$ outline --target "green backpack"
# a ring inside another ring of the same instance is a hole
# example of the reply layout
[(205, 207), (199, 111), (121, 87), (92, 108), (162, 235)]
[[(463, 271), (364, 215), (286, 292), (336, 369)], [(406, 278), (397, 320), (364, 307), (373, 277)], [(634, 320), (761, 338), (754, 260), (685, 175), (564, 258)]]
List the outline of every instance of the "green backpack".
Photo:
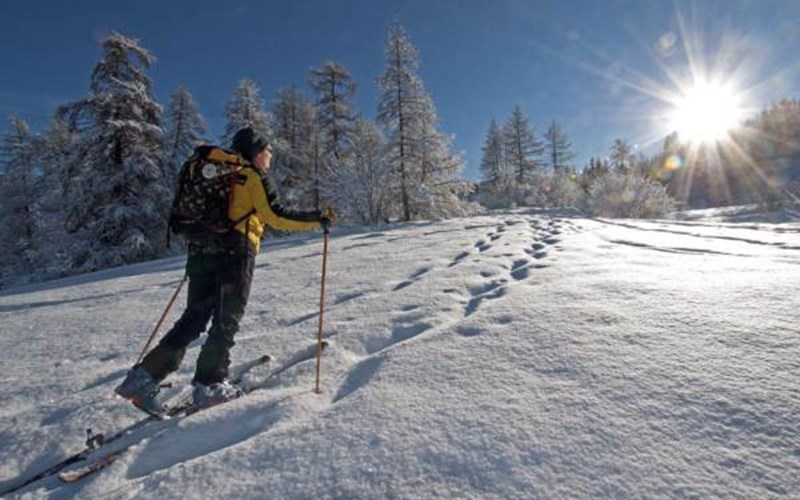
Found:
[(252, 211), (237, 220), (231, 220), (228, 214), (233, 195), (233, 188), (236, 183), (242, 185), (247, 181), (242, 169), (254, 167), (243, 162), (238, 154), (213, 146), (199, 146), (181, 168), (169, 219), (169, 227), (172, 233), (183, 235), (187, 237), (227, 233), (253, 213)]

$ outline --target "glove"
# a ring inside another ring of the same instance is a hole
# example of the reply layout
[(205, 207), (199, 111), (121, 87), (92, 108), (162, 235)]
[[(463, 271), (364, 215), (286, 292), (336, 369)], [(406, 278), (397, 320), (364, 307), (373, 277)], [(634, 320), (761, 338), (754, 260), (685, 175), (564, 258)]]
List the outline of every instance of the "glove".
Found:
[(330, 231), (330, 226), (336, 221), (337, 217), (335, 211), (331, 207), (327, 207), (322, 209), (321, 214), (320, 223), (324, 232), (327, 233)]
[(323, 207), (321, 213), (322, 218), (324, 218), (328, 219), (332, 222), (335, 222), (337, 219), (337, 215), (335, 211), (332, 207)]

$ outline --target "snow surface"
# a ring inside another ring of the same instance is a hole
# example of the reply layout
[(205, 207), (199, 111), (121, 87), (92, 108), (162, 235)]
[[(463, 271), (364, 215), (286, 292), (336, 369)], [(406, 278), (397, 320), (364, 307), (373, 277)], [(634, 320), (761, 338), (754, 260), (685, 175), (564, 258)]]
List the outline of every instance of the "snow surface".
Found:
[[(696, 215), (681, 221), (599, 220), (553, 211), (510, 211), (463, 219), (336, 232), (331, 239), (325, 332), (331, 343), (323, 358), (323, 394), (313, 394), (313, 361), (282, 373), (268, 389), (198, 414), (144, 429), (141, 442), (109, 468), (71, 486), (50, 477), (16, 492), (11, 497), (150, 498), (800, 498), (800, 340), (799, 331), (800, 223), (734, 223)], [(111, 392), (134, 359), (182, 275), (183, 259), (175, 258), (6, 291), (0, 299), (0, 490), (83, 448), (85, 428), (110, 433), (142, 417)], [(267, 241), (258, 259), (254, 291), (232, 356), (240, 361), (266, 351), (279, 360), (313, 341), (317, 328), (321, 239), (319, 233)], [(189, 382), (200, 343), (195, 343), (174, 380), (176, 393)]]

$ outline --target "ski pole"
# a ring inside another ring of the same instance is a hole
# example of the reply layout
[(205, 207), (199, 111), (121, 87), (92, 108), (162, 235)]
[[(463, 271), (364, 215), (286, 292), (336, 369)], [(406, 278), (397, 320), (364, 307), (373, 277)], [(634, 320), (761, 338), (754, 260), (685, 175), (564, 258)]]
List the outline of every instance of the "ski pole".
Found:
[(326, 270), (329, 234), (329, 227), (325, 226), (323, 229), (324, 236), (322, 268), (321, 282), (320, 305), (319, 325), (317, 338), (316, 359), (316, 378), (315, 393), (321, 394), (320, 385), (321, 355), (322, 349), (322, 341), (323, 325)]
[(156, 334), (177, 297), (187, 279), (188, 275), (184, 274), (176, 289), (161, 316), (154, 327), (146, 344), (134, 366), (140, 363), (148, 350)]

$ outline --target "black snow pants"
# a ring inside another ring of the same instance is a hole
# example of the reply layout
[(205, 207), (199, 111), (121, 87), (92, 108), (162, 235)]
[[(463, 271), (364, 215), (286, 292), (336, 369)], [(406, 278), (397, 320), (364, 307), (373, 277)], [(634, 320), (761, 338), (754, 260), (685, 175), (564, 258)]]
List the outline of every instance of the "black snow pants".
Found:
[(244, 313), (251, 287), (255, 262), (255, 252), (246, 244), (234, 251), (215, 253), (193, 252), (191, 246), (185, 269), (189, 278), (187, 306), (180, 318), (159, 343), (142, 361), (142, 365), (156, 380), (161, 381), (170, 373), (178, 369), (189, 344), (200, 336), (211, 318), (212, 322), (197, 361), (193, 382), (211, 384), (223, 381), (227, 376), (230, 363), (230, 350), (234, 343), (234, 337)]

